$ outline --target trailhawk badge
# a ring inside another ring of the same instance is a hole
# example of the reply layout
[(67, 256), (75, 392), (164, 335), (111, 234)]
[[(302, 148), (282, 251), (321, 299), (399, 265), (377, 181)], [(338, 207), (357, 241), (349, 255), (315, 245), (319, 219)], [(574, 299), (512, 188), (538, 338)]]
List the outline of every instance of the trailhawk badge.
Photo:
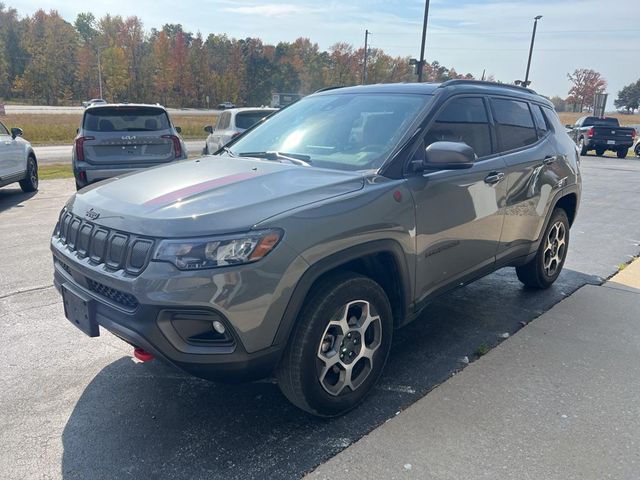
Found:
[(86, 212), (85, 215), (85, 216), (91, 220), (95, 220), (100, 217), (100, 213), (95, 211), (92, 207), (91, 209)]

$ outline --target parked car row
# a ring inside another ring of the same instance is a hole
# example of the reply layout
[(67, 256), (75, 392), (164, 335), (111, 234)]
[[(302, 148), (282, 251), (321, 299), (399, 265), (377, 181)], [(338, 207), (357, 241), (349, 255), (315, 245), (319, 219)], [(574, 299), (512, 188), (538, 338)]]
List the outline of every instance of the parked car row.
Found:
[(22, 138), (23, 132), (20, 128), (14, 127), (10, 130), (0, 121), (0, 187), (19, 182), (21, 189), (25, 192), (35, 192), (38, 188), (38, 165), (35, 153), (29, 142)]

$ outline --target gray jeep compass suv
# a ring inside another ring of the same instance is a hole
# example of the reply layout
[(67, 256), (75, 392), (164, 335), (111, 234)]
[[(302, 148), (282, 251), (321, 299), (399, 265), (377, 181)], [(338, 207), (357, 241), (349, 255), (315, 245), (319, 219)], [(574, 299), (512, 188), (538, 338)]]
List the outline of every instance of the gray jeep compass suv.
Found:
[(135, 347), (136, 357), (145, 360), (156, 357), (202, 378), (238, 381), (274, 375), (287, 398), (302, 409), (320, 416), (340, 415), (357, 405), (373, 387), (385, 364), (394, 330), (416, 318), (432, 298), (502, 267), (514, 266), (521, 281), (529, 288), (548, 288), (560, 274), (567, 254), (569, 232), (579, 205), (581, 184), (578, 153), (549, 102), (528, 89), (481, 82), (455, 80), (440, 84), (389, 84), (332, 89), (313, 94), (279, 112), (232, 141), (220, 154), (152, 169), (87, 188), (71, 198), (62, 211), (51, 242), (55, 268), (55, 284), (62, 293), (67, 318), (89, 336), (98, 336), (101, 326)]

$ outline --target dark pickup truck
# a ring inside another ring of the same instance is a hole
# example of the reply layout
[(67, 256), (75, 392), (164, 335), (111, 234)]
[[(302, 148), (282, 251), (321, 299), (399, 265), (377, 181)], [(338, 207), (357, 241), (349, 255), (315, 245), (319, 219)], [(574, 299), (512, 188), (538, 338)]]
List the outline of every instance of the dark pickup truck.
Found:
[(608, 150), (616, 152), (618, 158), (626, 158), (629, 149), (633, 146), (636, 134), (635, 128), (620, 127), (618, 119), (610, 117), (602, 117), (586, 116), (578, 119), (575, 125), (566, 125), (569, 134), (579, 147), (581, 155), (586, 155), (590, 150), (595, 150), (597, 156), (601, 156)]

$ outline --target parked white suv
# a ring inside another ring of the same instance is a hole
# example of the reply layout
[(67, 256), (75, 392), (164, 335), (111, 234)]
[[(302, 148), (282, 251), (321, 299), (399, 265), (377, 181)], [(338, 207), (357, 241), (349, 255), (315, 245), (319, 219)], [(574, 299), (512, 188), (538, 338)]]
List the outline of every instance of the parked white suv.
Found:
[(9, 131), (5, 125), (0, 122), (0, 187), (13, 183), (19, 182), (20, 186), (24, 192), (35, 192), (38, 188), (38, 172), (36, 156), (29, 142), (21, 138), (23, 131), (19, 128), (13, 128)]
[(257, 108), (236, 108), (227, 110), (220, 115), (215, 127), (208, 125), (204, 127), (205, 132), (209, 133), (205, 143), (203, 154), (213, 154), (237, 136), (263, 119), (278, 110), (274, 108), (261, 107)]

